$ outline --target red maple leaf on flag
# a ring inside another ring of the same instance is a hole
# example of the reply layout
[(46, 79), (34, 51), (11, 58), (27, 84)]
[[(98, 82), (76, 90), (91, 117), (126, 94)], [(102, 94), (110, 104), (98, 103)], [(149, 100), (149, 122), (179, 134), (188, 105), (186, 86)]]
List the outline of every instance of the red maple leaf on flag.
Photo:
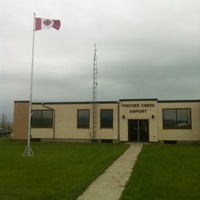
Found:
[(47, 26), (51, 24), (52, 22), (48, 19), (44, 21), (43, 20), (43, 24), (45, 24)]

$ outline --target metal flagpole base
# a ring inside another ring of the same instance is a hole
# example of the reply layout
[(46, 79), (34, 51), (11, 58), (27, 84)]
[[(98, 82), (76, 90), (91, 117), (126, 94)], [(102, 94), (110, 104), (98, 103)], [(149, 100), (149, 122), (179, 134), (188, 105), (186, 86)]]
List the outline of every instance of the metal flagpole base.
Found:
[(23, 154), (23, 156), (33, 156), (34, 155), (32, 150), (30, 146), (27, 145)]

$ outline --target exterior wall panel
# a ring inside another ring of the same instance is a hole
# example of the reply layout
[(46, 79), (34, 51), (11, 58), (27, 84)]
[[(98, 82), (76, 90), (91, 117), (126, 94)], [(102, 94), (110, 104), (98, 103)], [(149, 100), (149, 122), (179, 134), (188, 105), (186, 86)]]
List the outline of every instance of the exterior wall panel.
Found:
[[(168, 140), (185, 141), (200, 141), (200, 101), (157, 101), (157, 99), (149, 99), (137, 100), (132, 100), (121, 100), (118, 102), (98, 102), (96, 105), (96, 139), (103, 140), (114, 140), (119, 139), (119, 141), (129, 141), (129, 126), (128, 128), (129, 121), (144, 121), (148, 122), (148, 142), (155, 142)], [(48, 103), (44, 104), (40, 103), (33, 103), (32, 110), (52, 110), (53, 114), (53, 128), (31, 128), (31, 138), (67, 140), (89, 140), (93, 139), (93, 106), (92, 102), (68, 103)], [(163, 109), (190, 109), (191, 113), (191, 128), (184, 129), (163, 129)], [(28, 133), (28, 121), (29, 101), (16, 101), (14, 104), (14, 114), (13, 137), (15, 139), (27, 139)], [(101, 128), (101, 110), (105, 109), (111, 109), (113, 112), (113, 128)], [(89, 110), (89, 128), (77, 128), (78, 110)]]
[(43, 138), (48, 139), (52, 139), (53, 137), (53, 129), (51, 128), (35, 128), (33, 129), (32, 127), (31, 132), (31, 138), (39, 138), (39, 139)]
[(149, 141), (152, 142), (157, 142), (158, 140), (158, 125), (157, 120), (158, 122), (157, 107), (157, 101), (155, 100), (146, 100), (148, 101), (142, 100), (120, 100), (119, 107), (120, 111), (119, 115), (120, 123), (120, 140), (123, 141), (128, 141), (128, 120), (133, 119), (137, 120), (141, 120), (146, 119), (144, 120), (149, 120)]
[(78, 104), (74, 104), (72, 105), (59, 105), (55, 106), (55, 122), (56, 120), (55, 127), (55, 137), (61, 139), (61, 138), (74, 139), (88, 139), (90, 138), (91, 130), (91, 119), (90, 122), (90, 128), (77, 128), (77, 110), (82, 109), (89, 109), (90, 111), (90, 117), (91, 115), (91, 105), (87, 104), (86, 105)]
[[(97, 139), (109, 139), (113, 140), (118, 139), (118, 104), (116, 103), (114, 104), (99, 104), (97, 107)], [(100, 125), (100, 113), (102, 109), (112, 109), (113, 111), (113, 128), (101, 128)]]
[(28, 135), (28, 124), (29, 106), (29, 102), (15, 102), (14, 105), (14, 116), (13, 133), (13, 139), (27, 139)]
[[(198, 102), (176, 102), (174, 103), (159, 103), (159, 110), (158, 114), (159, 122), (159, 140), (168, 140), (187, 141), (200, 141), (200, 103)], [(187, 108), (191, 109), (191, 129), (163, 129), (163, 109), (189, 109)]]
[[(93, 105), (92, 103), (88, 103), (84, 104), (84, 103), (79, 104), (73, 103), (75, 104), (48, 104), (48, 107), (54, 109), (55, 111), (55, 139), (92, 139), (93, 131)], [(97, 120), (96, 125), (97, 129), (96, 132), (96, 139), (117, 139), (118, 137), (118, 104), (116, 103), (110, 104), (102, 103), (101, 103), (96, 105), (97, 113), (96, 111), (97, 116)], [(113, 109), (113, 128), (111, 129), (101, 129), (100, 126), (100, 113), (101, 109)], [(89, 110), (90, 114), (89, 128), (78, 128), (77, 125), (77, 118), (78, 118), (77, 114), (78, 110), (80, 110), (83, 109)], [(32, 134), (31, 134), (33, 138), (38, 138), (39, 136), (43, 138), (53, 138), (53, 129), (51, 130), (39, 129), (35, 128), (34, 130), (32, 127)], [(33, 105), (31, 110), (41, 110), (48, 109), (41, 105)]]

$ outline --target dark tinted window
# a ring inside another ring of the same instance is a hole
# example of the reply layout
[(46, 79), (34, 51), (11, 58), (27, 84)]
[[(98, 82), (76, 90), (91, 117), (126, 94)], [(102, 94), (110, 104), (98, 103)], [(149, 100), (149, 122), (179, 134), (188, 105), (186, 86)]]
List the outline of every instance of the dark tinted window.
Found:
[(77, 127), (80, 128), (89, 128), (89, 110), (78, 110), (77, 121)]
[(113, 128), (113, 110), (111, 109), (105, 109), (101, 110), (101, 128)]
[(34, 128), (52, 128), (53, 126), (53, 111), (49, 110), (34, 110), (33, 112), (32, 110), (31, 123), (31, 127)]
[(191, 127), (191, 110), (189, 109), (164, 109), (163, 112), (163, 128), (166, 129), (190, 129)]

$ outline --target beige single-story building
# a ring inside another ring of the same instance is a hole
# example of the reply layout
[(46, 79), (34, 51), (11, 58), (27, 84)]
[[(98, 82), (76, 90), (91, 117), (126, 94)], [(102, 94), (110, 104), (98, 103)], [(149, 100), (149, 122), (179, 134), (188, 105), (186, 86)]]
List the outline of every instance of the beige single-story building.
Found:
[[(168, 101), (153, 99), (120, 99), (119, 101), (91, 102), (38, 102), (32, 103), (31, 130), (31, 138), (43, 141), (47, 140), (64, 141), (91, 141), (95, 140), (100, 141), (144, 142), (200, 142), (200, 100), (172, 100)], [(27, 139), (28, 135), (29, 101), (14, 101), (14, 116), (13, 139)]]

